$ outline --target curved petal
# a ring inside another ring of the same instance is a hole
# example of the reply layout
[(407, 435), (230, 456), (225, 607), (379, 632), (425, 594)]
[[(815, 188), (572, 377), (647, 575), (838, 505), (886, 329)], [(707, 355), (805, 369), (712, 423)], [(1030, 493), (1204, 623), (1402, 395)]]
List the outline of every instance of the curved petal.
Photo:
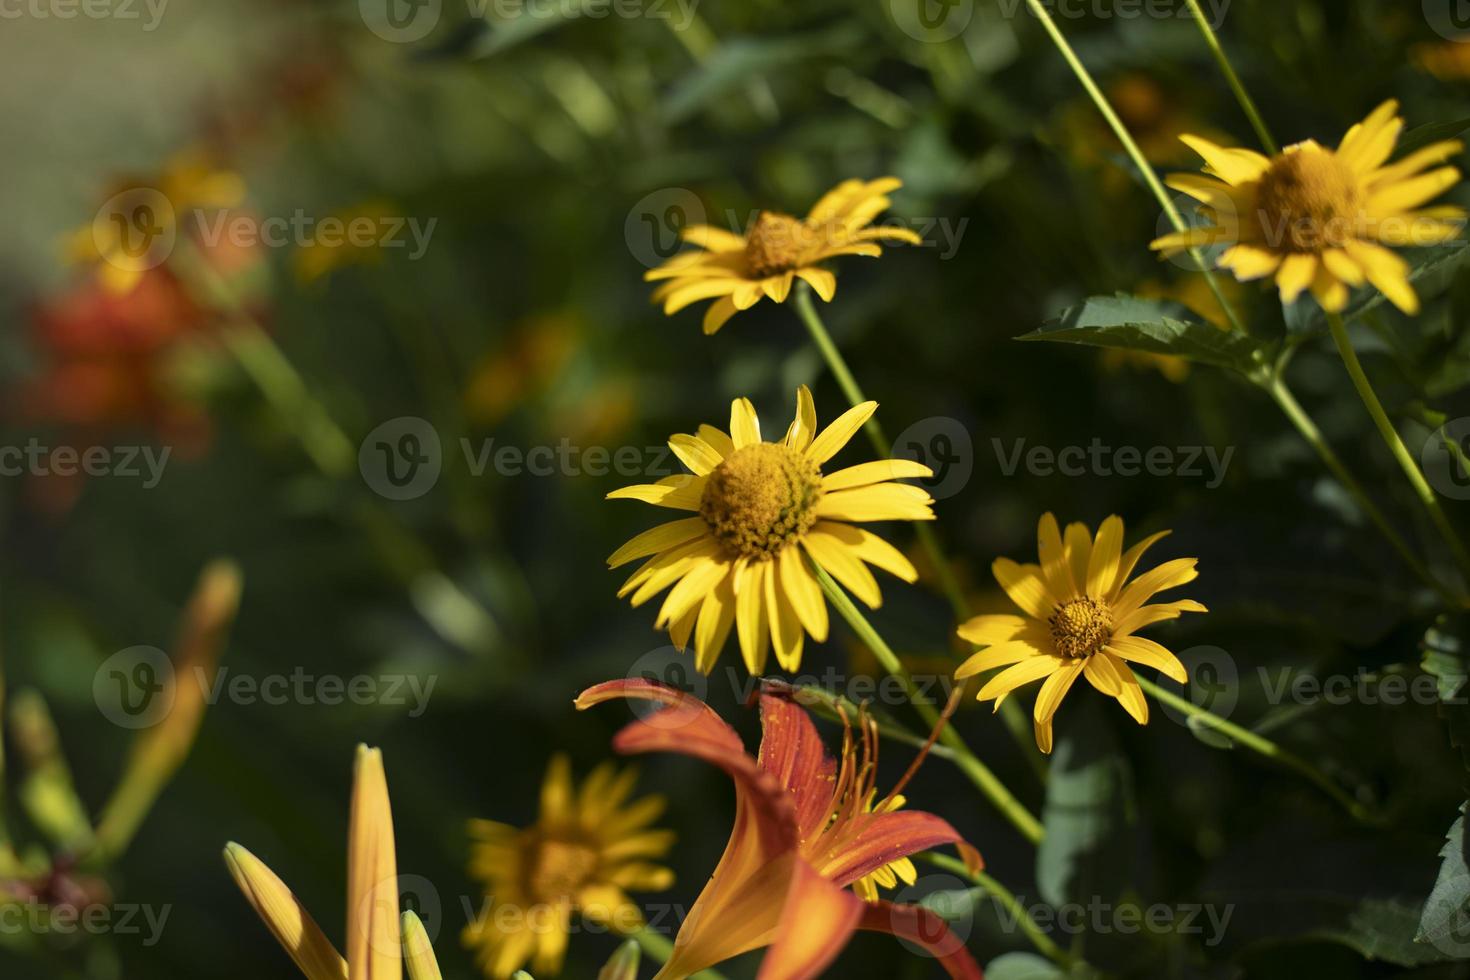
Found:
[(849, 409), (832, 422), (817, 436), (808, 450), (808, 457), (819, 466), (837, 454), (868, 420), (878, 408), (877, 402), (867, 401)]
[(958, 832), (945, 820), (931, 813), (914, 810), (897, 810), (886, 812), (876, 812), (866, 817), (859, 831), (851, 839), (845, 840), (820, 869), (821, 874), (841, 886), (846, 886), (896, 861), (921, 851), (947, 844), (959, 843), (962, 839)]
[(930, 952), (953, 980), (983, 980), (981, 969), (960, 939), (951, 932), (943, 919), (935, 913), (920, 906), (895, 904), (884, 901), (866, 904), (858, 928), (867, 931), (883, 932), (923, 947)]
[(757, 980), (810, 980), (819, 976), (842, 951), (863, 916), (865, 903), (858, 897), (824, 878), (803, 861), (797, 860), (773, 943), (763, 959)]

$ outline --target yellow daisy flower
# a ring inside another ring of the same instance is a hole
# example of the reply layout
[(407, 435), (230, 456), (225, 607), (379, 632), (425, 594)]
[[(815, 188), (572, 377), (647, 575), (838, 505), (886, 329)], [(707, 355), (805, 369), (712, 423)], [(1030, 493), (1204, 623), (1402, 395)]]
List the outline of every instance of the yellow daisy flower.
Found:
[(463, 930), (464, 945), (477, 949), (476, 958), (487, 978), (507, 980), (529, 960), (537, 977), (557, 975), (563, 965), (574, 911), (620, 933), (634, 932), (643, 925), (642, 913), (623, 890), (662, 891), (673, 885), (673, 872), (650, 861), (666, 854), (674, 842), (673, 832), (648, 828), (664, 811), (665, 800), (653, 795), (626, 804), (637, 777), (633, 769), (618, 770), (610, 762), (597, 767), (575, 792), (568, 758), (559, 754), (552, 759), (543, 784), (538, 822), (526, 830), (487, 820), (470, 821), (469, 832), (474, 841), (468, 872), (484, 884), (488, 903), (480, 916)]
[(1217, 263), (1243, 281), (1273, 276), (1283, 301), (1290, 303), (1308, 289), (1324, 309), (1334, 313), (1346, 307), (1350, 289), (1370, 282), (1404, 313), (1416, 314), (1420, 303), (1409, 281), (1409, 264), (1384, 246), (1426, 246), (1454, 239), (1461, 233), (1465, 210), (1454, 206), (1422, 207), (1459, 181), (1461, 171), (1451, 166), (1432, 168), (1464, 149), (1460, 140), (1437, 141), (1392, 164), (1387, 163), (1404, 125), (1392, 99), (1349, 130), (1335, 151), (1308, 139), (1270, 158), (1246, 149), (1227, 149), (1195, 136), (1181, 137), (1207, 164), (1203, 174), (1175, 174), (1167, 180), (1168, 185), (1203, 202), (1215, 224), (1159, 237), (1150, 246), (1167, 256), (1203, 245), (1230, 244)]
[(898, 178), (886, 177), (871, 181), (848, 179), (824, 195), (803, 219), (770, 210), (761, 212), (745, 236), (704, 224), (684, 228), (682, 238), (700, 250), (682, 252), (645, 274), (645, 281), (663, 281), (652, 295), (653, 302), (662, 302), (667, 316), (703, 299), (717, 299), (704, 314), (704, 333), (713, 334), (737, 311), (749, 309), (765, 295), (778, 303), (785, 302), (796, 277), (806, 281), (825, 302), (835, 294), (836, 276), (818, 264), (839, 255), (881, 256), (882, 250), (876, 241), (891, 240), (921, 245), (922, 239), (910, 229), (872, 226), (871, 222), (892, 204), (887, 194), (902, 185)]
[(1028, 683), (1045, 678), (1034, 707), (1035, 738), (1042, 752), (1052, 751), (1052, 719), (1073, 682), (1082, 674), (1098, 691), (1115, 698), (1141, 725), (1148, 721), (1148, 704), (1128, 661), (1154, 668), (1181, 683), (1188, 681), (1185, 668), (1171, 651), (1134, 633), (1153, 623), (1177, 618), (1182, 612), (1206, 612), (1205, 607), (1192, 599), (1145, 605), (1154, 594), (1188, 583), (1197, 577), (1195, 558), (1174, 559), (1128, 581), (1144, 551), (1170, 532), (1158, 532), (1123, 552), (1124, 524), (1114, 515), (1102, 522), (1095, 543), (1086, 525), (1072, 522), (1063, 535), (1052, 513), (1042, 516), (1038, 527), (1039, 564), (1021, 564), (999, 557), (991, 567), (999, 584), (1025, 615), (980, 615), (958, 628), (959, 636), (983, 648), (958, 668), (955, 675), (960, 680), (1004, 666), (978, 693), (978, 700), (995, 699), (996, 710), (1009, 693)]
[(881, 603), (880, 589), (864, 561), (912, 583), (918, 574), (906, 557), (874, 533), (851, 523), (893, 520), (933, 520), (932, 499), (921, 487), (889, 481), (933, 475), (927, 466), (903, 459), (872, 461), (824, 475), (822, 467), (840, 451), (876, 411), (877, 403), (869, 401), (848, 410), (819, 434), (811, 392), (802, 385), (795, 418), (780, 442), (762, 442), (759, 421), (748, 398), (733, 400), (729, 434), (704, 424), (695, 435), (672, 436), (668, 446), (694, 473), (614, 491), (608, 499), (633, 499), (698, 515), (658, 526), (635, 537), (607, 560), (612, 568), (640, 558), (650, 558), (624, 584), (618, 595), (630, 595), (635, 607), (670, 588), (654, 625), (668, 629), (674, 645), (683, 649), (694, 634), (697, 670), (709, 674), (732, 628), (736, 628), (744, 661), (752, 674), (762, 674), (771, 645), (783, 669), (799, 670), (805, 634), (822, 643), (828, 635), (827, 609), (820, 585), (804, 559), (803, 552), (873, 609)]

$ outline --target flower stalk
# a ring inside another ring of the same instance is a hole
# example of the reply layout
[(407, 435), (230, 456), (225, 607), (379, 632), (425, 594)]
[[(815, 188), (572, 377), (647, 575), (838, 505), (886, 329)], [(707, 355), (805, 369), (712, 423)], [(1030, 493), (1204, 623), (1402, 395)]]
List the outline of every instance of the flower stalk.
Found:
[[(797, 313), (849, 402), (855, 406), (868, 401), (816, 309), (811, 297), (811, 290), (805, 282), (796, 287), (794, 303)], [(962, 622), (970, 617), (969, 603), (937, 536), (931, 526), (917, 522), (914, 530), (957, 621)], [(1046, 762), (1029, 748), (1033, 745), (1029, 726), (1019, 708), (1008, 702), (1002, 706), (1001, 717), (1011, 735), (1042, 782), (1046, 779)], [(864, 429), (880, 458), (892, 457), (892, 447), (876, 417), (870, 419)]]
[[(948, 720), (944, 720), (939, 742), (954, 752), (953, 762), (1017, 830), (1033, 844), (1040, 842), (1045, 834), (1040, 822), (987, 766), (977, 758)], [(918, 714), (931, 726), (938, 727), (942, 720), (939, 712), (919, 696), (912, 677), (891, 648), (836, 582), (817, 563), (812, 564), (819, 583), (832, 605), (870, 650), (889, 674), (898, 680)]]

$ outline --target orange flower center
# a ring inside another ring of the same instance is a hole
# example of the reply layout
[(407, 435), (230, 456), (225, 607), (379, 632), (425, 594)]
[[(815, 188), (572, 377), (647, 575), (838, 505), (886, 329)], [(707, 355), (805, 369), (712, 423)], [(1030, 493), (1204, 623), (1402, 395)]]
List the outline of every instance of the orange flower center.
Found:
[(1055, 649), (1058, 655), (1072, 659), (1085, 658), (1101, 650), (1111, 640), (1113, 626), (1111, 609), (1104, 601), (1090, 597), (1084, 597), (1071, 600), (1057, 607), (1049, 619), (1049, 623)]
[(539, 841), (534, 848), (528, 867), (527, 888), (537, 901), (552, 904), (572, 898), (593, 877), (600, 863), (599, 853), (587, 844), (575, 841), (548, 837)]
[(820, 468), (802, 454), (780, 443), (756, 443), (735, 451), (710, 473), (700, 504), (700, 514), (731, 557), (769, 558), (806, 533), (816, 521), (815, 506), (822, 495)]
[(819, 240), (818, 231), (797, 218), (777, 212), (762, 211), (748, 235), (744, 254), (747, 270), (752, 278), (762, 278), (793, 270), (802, 264), (802, 259)]
[(1261, 179), (1256, 200), (1259, 220), (1268, 245), (1275, 250), (1302, 253), (1319, 253), (1326, 249), (1340, 247), (1356, 237), (1363, 218), (1363, 196), (1358, 179), (1347, 165), (1334, 153), (1320, 147), (1308, 146), (1278, 156)]

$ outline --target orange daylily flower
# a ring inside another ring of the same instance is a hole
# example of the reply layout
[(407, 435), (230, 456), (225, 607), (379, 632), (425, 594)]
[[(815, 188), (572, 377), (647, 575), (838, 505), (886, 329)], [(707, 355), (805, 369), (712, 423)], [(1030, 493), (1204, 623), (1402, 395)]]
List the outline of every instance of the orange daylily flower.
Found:
[(911, 854), (941, 845), (963, 843), (959, 834), (941, 817), (920, 811), (871, 806), (877, 742), (867, 728), (859, 742), (848, 736), (839, 761), (828, 755), (812, 721), (801, 707), (767, 692), (760, 697), (764, 735), (758, 757), (749, 755), (739, 736), (703, 702), (676, 689), (646, 680), (610, 681), (585, 690), (575, 702), (580, 710), (618, 697), (654, 701), (667, 707), (627, 726), (614, 738), (614, 749), (625, 754), (667, 751), (693, 756), (720, 768), (735, 781), (736, 815), (727, 849), (676, 936), (673, 954), (654, 980), (679, 980), (748, 951), (768, 947), (757, 980), (809, 980), (829, 966), (857, 929), (889, 933), (926, 948), (956, 980), (980, 980), (982, 973), (971, 955), (937, 915), (919, 906), (864, 901), (849, 888), (868, 875)]

